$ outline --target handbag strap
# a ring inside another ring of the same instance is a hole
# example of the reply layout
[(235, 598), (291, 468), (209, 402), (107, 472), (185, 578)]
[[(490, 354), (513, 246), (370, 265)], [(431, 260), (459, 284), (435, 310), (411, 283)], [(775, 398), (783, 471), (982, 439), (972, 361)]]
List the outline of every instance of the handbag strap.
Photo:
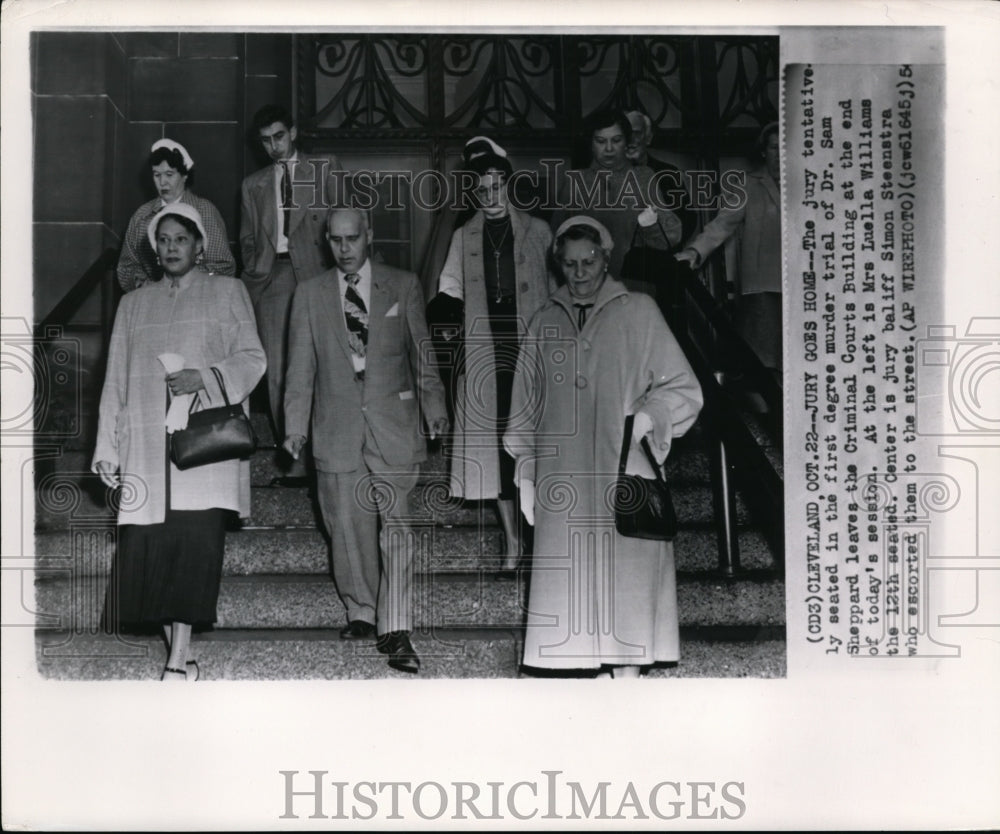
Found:
[[(634, 420), (634, 415), (630, 414), (626, 418), (624, 426), (624, 433), (619, 463), (618, 474), (624, 475), (629, 451)], [(653, 470), (657, 482), (667, 485), (660, 466), (656, 461), (647, 438), (643, 436), (640, 445)]]
[[(231, 405), (221, 373), (216, 367), (212, 366), (210, 369), (215, 376), (227, 407)], [(201, 401), (200, 390), (193, 399), (189, 407), (189, 415), (194, 413), (194, 406)]]
[(221, 373), (214, 365), (210, 369), (216, 378), (227, 407), (231, 405)]

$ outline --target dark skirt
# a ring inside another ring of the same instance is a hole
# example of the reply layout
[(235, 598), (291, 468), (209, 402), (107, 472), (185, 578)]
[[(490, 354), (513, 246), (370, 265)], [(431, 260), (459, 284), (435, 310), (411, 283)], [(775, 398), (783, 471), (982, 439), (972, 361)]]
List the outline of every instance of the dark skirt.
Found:
[(500, 483), (498, 497), (502, 500), (515, 500), (516, 490), (514, 481), (515, 467), (514, 459), (504, 449), (502, 439), (507, 427), (510, 413), (513, 383), (518, 353), (518, 337), (516, 300), (514, 296), (497, 301), (488, 295), (488, 309), (493, 340), (497, 411), (496, 420)]
[(164, 523), (148, 525), (123, 525), (119, 527), (118, 547), (107, 589), (102, 627), (108, 631), (141, 631), (160, 624), (176, 622), (202, 625), (215, 623), (224, 551), (226, 510), (214, 508), (195, 511), (167, 510)]

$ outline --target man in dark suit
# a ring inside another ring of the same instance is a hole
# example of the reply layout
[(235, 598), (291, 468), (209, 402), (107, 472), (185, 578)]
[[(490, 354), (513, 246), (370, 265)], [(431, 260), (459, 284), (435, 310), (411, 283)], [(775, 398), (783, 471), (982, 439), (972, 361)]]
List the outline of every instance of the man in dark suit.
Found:
[[(342, 168), (336, 157), (307, 155), (296, 148), (297, 131), (292, 116), (280, 106), (266, 105), (255, 114), (252, 128), (273, 163), (245, 178), (242, 184), (240, 241), (243, 264), (242, 280), (246, 283), (255, 310), (260, 337), (267, 356), (267, 379), (269, 403), (276, 438), (283, 436), (282, 414), (288, 323), (292, 297), (297, 285), (327, 269), (329, 265), (328, 250), (324, 239), (326, 211), (333, 198), (333, 175)], [(274, 480), (277, 485), (300, 485), (304, 483), (305, 469), (303, 461), (294, 461), (287, 475)]]
[(422, 417), (432, 439), (448, 430), (444, 389), (431, 362), (423, 293), (415, 275), (368, 259), (373, 235), (366, 215), (354, 209), (331, 209), (326, 235), (337, 266), (298, 286), (292, 305), (285, 398), (286, 450), (298, 459), (310, 427), (321, 514), (332, 541), (334, 580), (347, 609), (348, 624), (340, 633), (346, 640), (378, 636), (377, 648), (389, 656), (390, 667), (416, 673), (420, 662), (409, 639), (414, 541), (406, 519), (408, 495), (417, 483), (420, 462), (426, 458), (426, 437), (421, 429)]

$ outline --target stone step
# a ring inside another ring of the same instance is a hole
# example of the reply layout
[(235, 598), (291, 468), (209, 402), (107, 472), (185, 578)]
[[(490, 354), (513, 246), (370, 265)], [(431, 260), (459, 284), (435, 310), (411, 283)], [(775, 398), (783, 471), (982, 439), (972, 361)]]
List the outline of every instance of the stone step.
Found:
[[(227, 680), (314, 680), (406, 678), (411, 676), (390, 669), (370, 643), (359, 644), (340, 639), (336, 629), (294, 630), (215, 631), (194, 635), (193, 646), (199, 661), (200, 681)], [(38, 631), (36, 638), (36, 659), (41, 676), (54, 680), (135, 680), (158, 681), (167, 657), (164, 645), (159, 637), (115, 637)], [(437, 630), (412, 634), (413, 644), (421, 658), (421, 679), (502, 678), (532, 677), (520, 667), (520, 637), (515, 631)], [(675, 677), (723, 678), (732, 677), (785, 677), (785, 641), (776, 635), (757, 636), (752, 629), (745, 640), (716, 640), (711, 629), (681, 629), (681, 660), (676, 666), (658, 665), (645, 672), (648, 678)]]
[[(414, 489), (409, 498), (409, 509), (414, 522), (454, 526), (491, 526), (499, 523), (494, 501), (466, 501), (450, 497), (445, 478), (426, 479)], [(303, 488), (260, 487), (253, 490), (250, 526), (314, 526), (319, 518), (319, 510), (310, 490)], [(680, 523), (714, 523), (714, 514), (711, 492), (707, 486), (680, 485), (672, 488), (671, 494)], [(740, 525), (750, 523), (750, 514), (744, 500), (737, 496), (737, 520)]]
[[(42, 530), (65, 529), (80, 522), (115, 518), (115, 511), (108, 501), (109, 494), (95, 476), (80, 474), (75, 487), (67, 483), (55, 483), (52, 478), (45, 480), (40, 487), (36, 504), (36, 527)], [(492, 526), (499, 524), (494, 501), (474, 502), (452, 498), (449, 494), (446, 479), (441, 475), (431, 476), (419, 483), (409, 496), (409, 509), (415, 523), (432, 523), (445, 526)], [(258, 486), (251, 490), (251, 513), (247, 527), (315, 527), (319, 519), (319, 510), (312, 489)], [(682, 485), (673, 487), (671, 493), (680, 523), (708, 524), (714, 522), (711, 493), (707, 486)], [(748, 524), (751, 520), (745, 501), (737, 496), (737, 520), (739, 524)]]
[[(224, 576), (218, 604), (217, 628), (234, 629), (285, 628), (330, 628), (344, 623), (345, 613), (331, 579), (320, 575), (291, 575), (283, 576)], [(523, 572), (515, 581), (484, 572), (417, 574), (414, 581), (412, 606), (415, 628), (520, 628), (523, 623), (527, 576)], [(724, 581), (698, 574), (678, 575), (678, 604), (682, 626), (775, 626), (784, 624), (784, 582), (773, 578)], [(37, 573), (35, 585), (36, 622), (39, 627), (86, 632), (98, 627), (107, 581), (101, 577), (80, 577), (71, 581), (66, 575)]]
[[(59, 456), (40, 458), (36, 463), (37, 478), (50, 489), (76, 484), (82, 485), (88, 493), (94, 493), (93, 500), (103, 504), (105, 491), (96, 477), (89, 470), (92, 459), (92, 450), (65, 449)], [(690, 438), (686, 436), (677, 440), (667, 460), (666, 476), (673, 487), (707, 485), (710, 481), (709, 461), (699, 437)], [(261, 446), (251, 458), (251, 485), (256, 486), (268, 486), (273, 478), (284, 473), (273, 445)], [(439, 444), (434, 444), (422, 466), (423, 480), (435, 482), (434, 475), (443, 476), (447, 474), (448, 462)], [(256, 420), (263, 415), (254, 415)]]
[[(330, 568), (329, 550), (325, 537), (315, 529), (244, 529), (227, 534), (223, 571), (227, 575), (302, 574), (327, 574)], [(503, 534), (496, 526), (462, 526), (448, 527), (424, 524), (413, 527), (417, 539), (416, 568), (425, 572), (495, 570), (499, 567), (503, 543)], [(38, 532), (35, 538), (37, 565), (42, 569), (83, 576), (107, 575), (113, 560), (115, 528), (110, 525), (98, 528), (82, 525), (74, 530)], [(714, 527), (681, 527), (674, 541), (678, 570), (713, 572), (718, 566), (718, 546)], [(741, 565), (746, 570), (773, 570), (778, 564), (763, 534), (747, 528), (740, 533)]]
[[(115, 518), (115, 509), (109, 501), (109, 495), (96, 476), (80, 473), (74, 485), (48, 479), (40, 486), (35, 511), (35, 526), (44, 530), (67, 528), (82, 521)], [(495, 501), (464, 501), (449, 495), (447, 480), (441, 475), (427, 475), (409, 495), (410, 513), (415, 521), (434, 524), (477, 526), (498, 524)], [(308, 488), (256, 486), (251, 490), (249, 527), (315, 527), (319, 518), (319, 508), (314, 498), (315, 492)], [(678, 519), (684, 523), (708, 524), (713, 521), (712, 493), (707, 486), (682, 485), (674, 487), (671, 491)], [(736, 507), (738, 524), (748, 524), (751, 519), (745, 501), (737, 495)]]

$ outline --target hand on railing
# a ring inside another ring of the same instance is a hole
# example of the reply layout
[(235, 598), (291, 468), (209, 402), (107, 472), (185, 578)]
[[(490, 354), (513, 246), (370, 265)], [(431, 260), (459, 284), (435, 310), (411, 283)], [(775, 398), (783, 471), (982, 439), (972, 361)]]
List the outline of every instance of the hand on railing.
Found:
[(700, 256), (696, 249), (689, 247), (674, 255), (674, 257), (678, 262), (686, 264), (692, 269), (697, 269), (699, 266)]

